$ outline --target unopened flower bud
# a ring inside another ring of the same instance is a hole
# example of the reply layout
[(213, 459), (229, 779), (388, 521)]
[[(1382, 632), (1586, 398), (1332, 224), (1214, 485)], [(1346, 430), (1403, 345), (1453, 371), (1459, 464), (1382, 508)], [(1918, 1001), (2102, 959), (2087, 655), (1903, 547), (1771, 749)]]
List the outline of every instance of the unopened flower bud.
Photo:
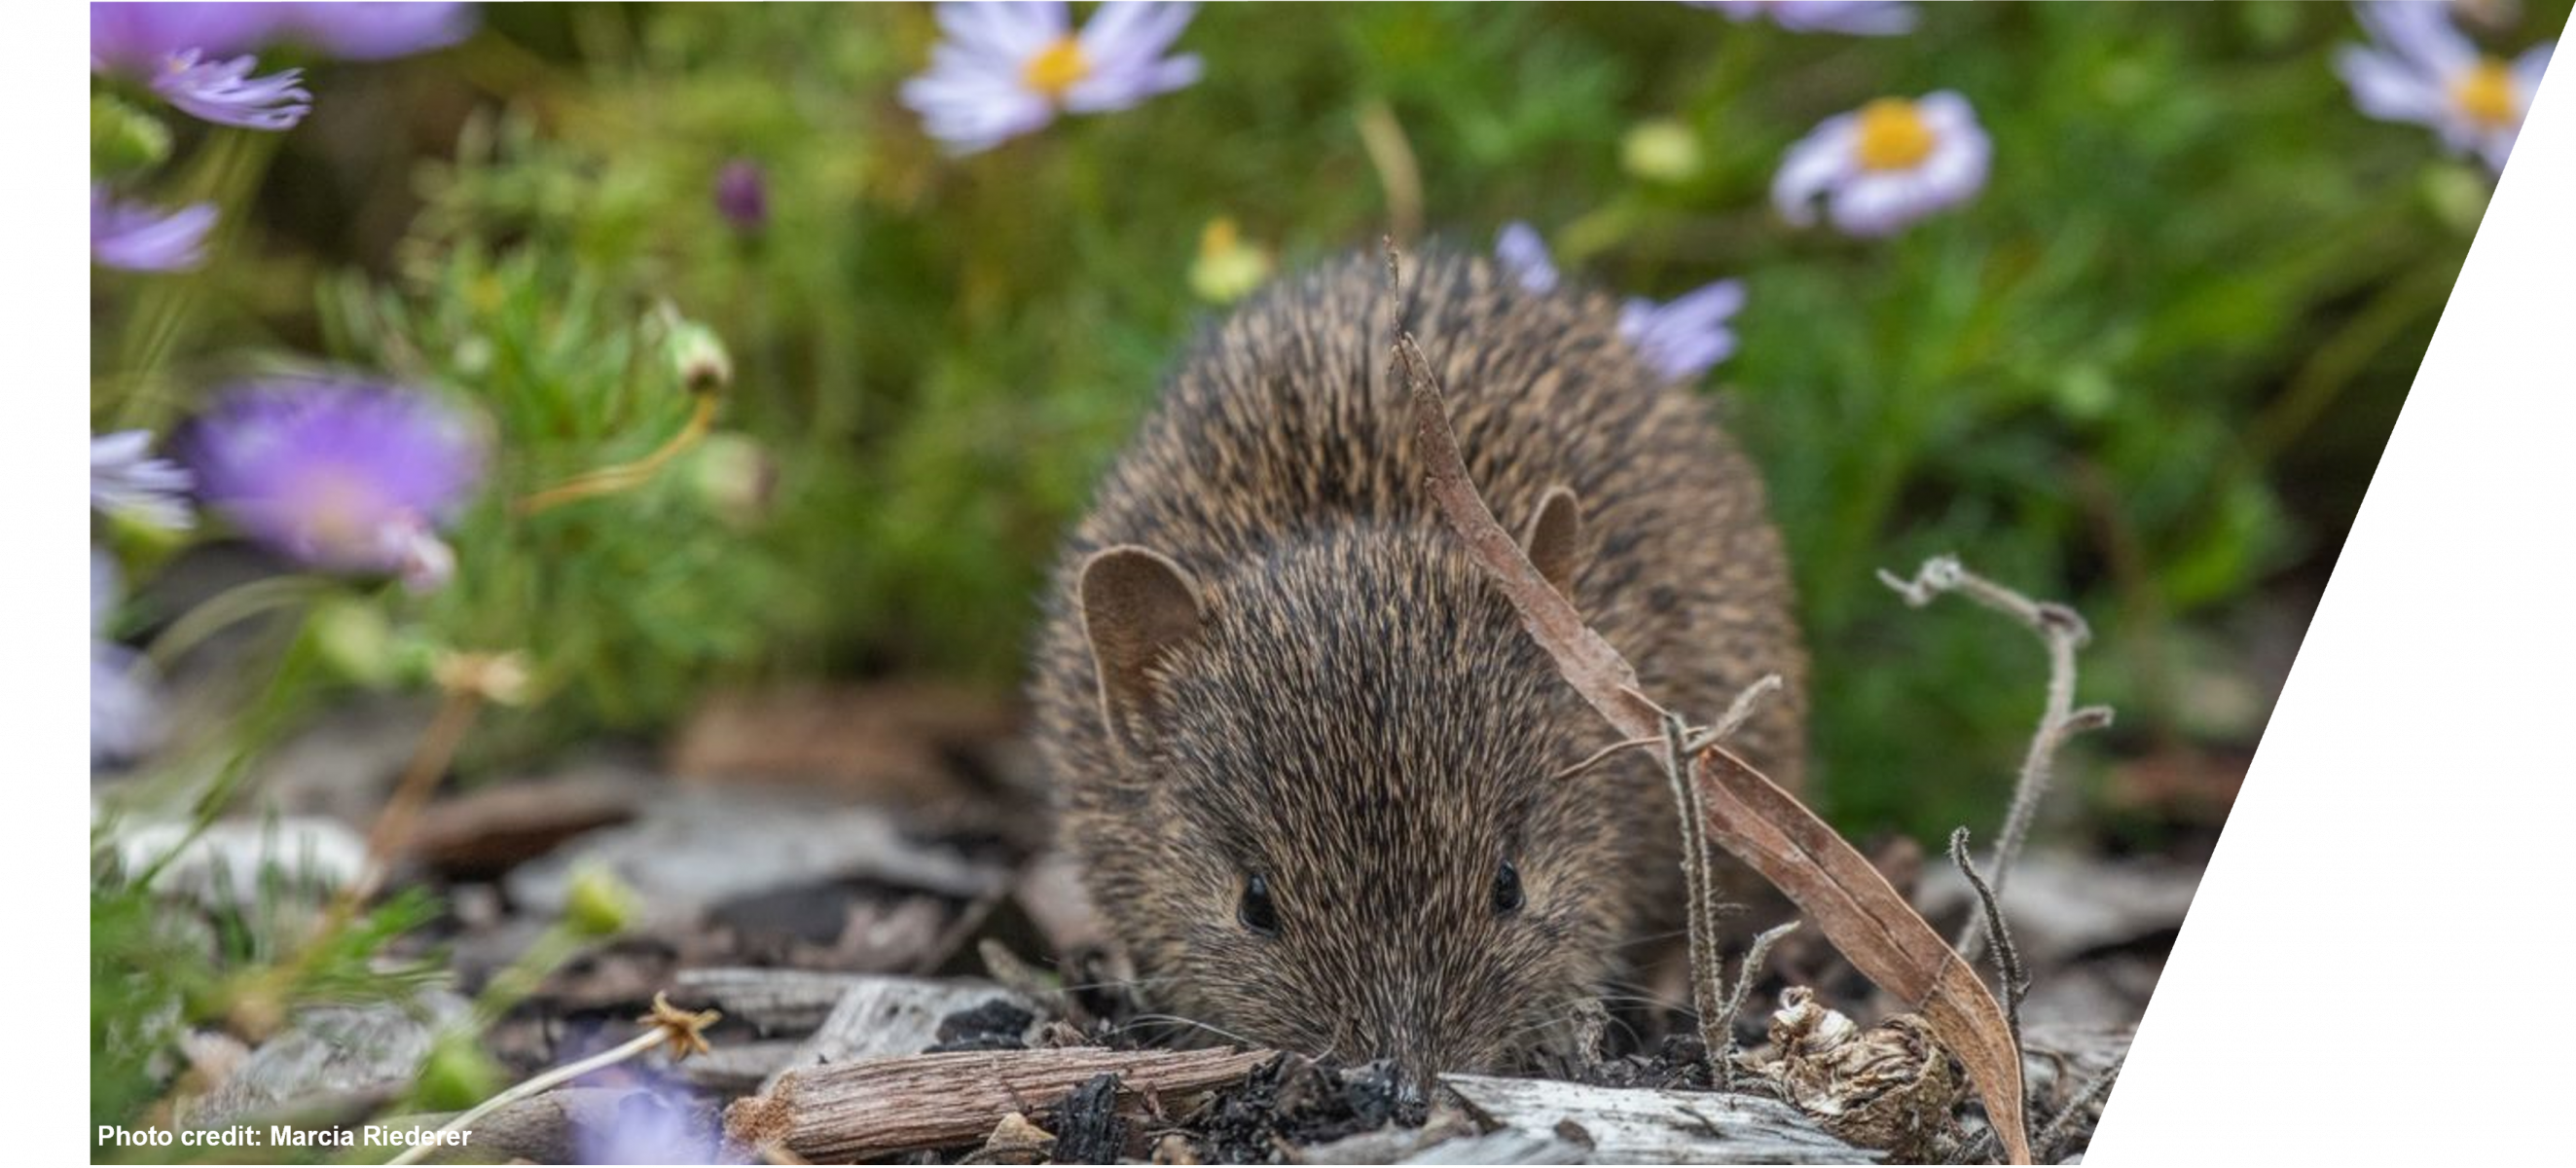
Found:
[(715, 185), (714, 200), (719, 213), (737, 230), (747, 235), (759, 233), (768, 223), (769, 210), (765, 176), (759, 165), (748, 159), (738, 158), (727, 163), (720, 171)]
[(416, 1104), (427, 1111), (457, 1111), (476, 1105), (496, 1093), (503, 1084), (503, 1071), (483, 1049), (473, 1030), (450, 1029), (439, 1033), (415, 1080)]
[(587, 939), (603, 939), (619, 935), (633, 926), (640, 916), (640, 905), (633, 890), (608, 868), (593, 863), (578, 867), (572, 875), (566, 902), (564, 922), (576, 934)]
[(728, 389), (732, 385), (733, 372), (729, 354), (715, 332), (705, 325), (673, 315), (668, 321), (669, 335), (667, 351), (682, 385), (693, 395), (716, 393)]
[(171, 135), (165, 123), (111, 94), (99, 93), (91, 98), (91, 169), (95, 176), (108, 177), (131, 174), (156, 167), (168, 158), (171, 147)]
[(1256, 289), (1272, 275), (1272, 259), (1262, 247), (1244, 241), (1235, 222), (1229, 217), (1220, 217), (1208, 223), (1202, 232), (1198, 252), (1188, 275), (1193, 292), (1214, 304), (1232, 303)]
[(402, 660), (390, 623), (376, 605), (343, 596), (326, 601), (316, 608), (313, 619), (317, 647), (324, 661), (345, 678), (365, 688), (376, 689), (391, 687), (402, 674)]
[(697, 496), (725, 522), (736, 527), (748, 527), (767, 517), (778, 481), (777, 463), (757, 440), (735, 432), (710, 434), (691, 457), (689, 481)]
[(1668, 183), (1685, 181), (1698, 173), (1701, 165), (1701, 151), (1697, 137), (1687, 125), (1671, 119), (1657, 119), (1637, 125), (1624, 136), (1621, 146), (1622, 165), (1629, 174), (1643, 180)]

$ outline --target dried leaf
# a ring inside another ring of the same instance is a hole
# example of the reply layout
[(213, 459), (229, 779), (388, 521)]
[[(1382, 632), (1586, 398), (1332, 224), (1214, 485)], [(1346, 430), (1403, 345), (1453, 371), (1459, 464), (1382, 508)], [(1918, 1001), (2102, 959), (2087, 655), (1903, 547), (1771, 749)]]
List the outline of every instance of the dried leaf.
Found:
[[(2001, 1009), (1971, 968), (1848, 842), (1792, 796), (1734, 756), (1712, 745), (1694, 760), (1693, 775), (1707, 810), (1706, 829), (1726, 850), (1778, 887), (1866, 977), (1922, 1014), (1934, 1034), (1962, 1060), (2012, 1163), (2028, 1163), (2021, 1066)], [(1661, 709), (1641, 692), (1635, 669), (1544, 578), (1490, 511), (1466, 470), (1440, 389), (1414, 339), (1398, 329), (1393, 359), (1412, 396), (1418, 445), (1431, 470), (1428, 484), (1444, 516), (1475, 559), (1510, 599), (1532, 637), (1549, 653), (1568, 682), (1624, 736), (1642, 738), (1659, 734)]]

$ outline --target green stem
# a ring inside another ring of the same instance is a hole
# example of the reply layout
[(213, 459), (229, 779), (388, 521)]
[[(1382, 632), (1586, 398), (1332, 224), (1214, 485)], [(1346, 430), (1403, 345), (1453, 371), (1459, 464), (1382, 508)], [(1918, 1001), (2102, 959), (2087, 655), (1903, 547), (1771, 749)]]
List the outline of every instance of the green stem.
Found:
[(146, 651), (146, 658), (156, 670), (166, 671), (180, 658), (221, 631), (246, 619), (310, 600), (332, 586), (327, 580), (307, 575), (266, 577), (236, 586), (198, 604), (156, 636)]

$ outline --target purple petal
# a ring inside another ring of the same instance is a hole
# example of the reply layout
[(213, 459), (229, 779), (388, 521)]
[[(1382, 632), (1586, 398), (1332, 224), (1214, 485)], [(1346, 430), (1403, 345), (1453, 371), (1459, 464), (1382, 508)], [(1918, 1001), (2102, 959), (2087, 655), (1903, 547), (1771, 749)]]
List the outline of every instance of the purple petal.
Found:
[(434, 2), (311, 2), (278, 4), (278, 26), (284, 38), (302, 42), (333, 58), (352, 60), (381, 60), (407, 56), (453, 45), (471, 36), (477, 21), (471, 4)]
[(714, 202), (721, 216), (736, 229), (745, 232), (756, 232), (768, 222), (769, 210), (765, 174), (758, 164), (748, 159), (737, 158), (727, 163), (720, 171), (715, 185)]
[(1909, 32), (1917, 25), (1913, 5), (1895, 0), (1684, 0), (1694, 6), (1715, 10), (1740, 23), (1767, 18), (1783, 29), (1804, 32), (1826, 32), (1853, 35), (1896, 35)]
[(2420, 0), (2370, 0), (2355, 6), (2355, 15), (2371, 38), (2422, 72), (2445, 78), (2475, 64), (2480, 56), (2474, 44), (2450, 21), (2447, 4)]
[(210, 123), (277, 132), (294, 127), (311, 109), (311, 93), (300, 86), (301, 69), (289, 69), (263, 77), (249, 77), (257, 58), (242, 56), (223, 61), (202, 61), (199, 51), (191, 49), (170, 57), (152, 80), (151, 87), (175, 107)]
[(193, 50), (212, 55), (254, 50), (274, 35), (286, 6), (248, 3), (143, 3), (95, 2), (90, 5), (92, 68), (142, 79), (150, 77), (173, 55)]
[(1641, 361), (1667, 379), (1676, 383), (1694, 381), (1734, 352), (1736, 341), (1726, 322), (1744, 306), (1745, 292), (1741, 281), (1726, 280), (1710, 284), (1662, 305), (1638, 297), (1625, 302), (1620, 321), (1620, 333), (1634, 344)]
[(1150, 97), (1195, 83), (1202, 73), (1201, 61), (1195, 55), (1161, 58), (1191, 22), (1197, 5), (1188, 3), (1150, 3), (1133, 0), (1112, 0), (1100, 7), (1081, 34), (1080, 44), (1091, 71), (1065, 93), (1065, 108), (1077, 112), (1107, 112), (1128, 108)]
[(140, 657), (127, 648), (98, 638), (105, 629), (122, 590), (115, 560), (93, 545), (91, 556), (92, 577), (91, 600), (91, 709), (92, 765), (133, 758), (149, 750), (159, 739), (158, 688)]
[(205, 242), (219, 216), (213, 203), (195, 203), (166, 214), (142, 205), (116, 201), (102, 184), (93, 184), (91, 206), (92, 256), (97, 263), (127, 270), (164, 272), (191, 269), (203, 262)]
[(1559, 283), (1559, 275), (1546, 244), (1536, 231), (1525, 222), (1515, 220), (1506, 224), (1497, 237), (1496, 256), (1505, 274), (1512, 276), (1525, 290), (1542, 294), (1552, 291)]
[(706, 1108), (694, 1103), (687, 1089), (658, 1079), (616, 1101), (615, 1114), (602, 1124), (574, 1123), (571, 1132), (575, 1162), (595, 1164), (685, 1164), (734, 1162), (724, 1156), (720, 1129)]

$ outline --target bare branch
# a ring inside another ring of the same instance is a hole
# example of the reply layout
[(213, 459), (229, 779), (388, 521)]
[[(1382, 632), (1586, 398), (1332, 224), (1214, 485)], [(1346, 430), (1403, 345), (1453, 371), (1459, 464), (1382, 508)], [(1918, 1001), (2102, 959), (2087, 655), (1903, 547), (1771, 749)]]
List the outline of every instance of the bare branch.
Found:
[(1729, 1019), (1720, 1016), (1719, 995), (1722, 973), (1716, 944), (1715, 895), (1706, 841), (1699, 826), (1704, 820), (1704, 811), (1689, 772), (1691, 754), (1686, 741), (1686, 728), (1680, 715), (1667, 713), (1663, 719), (1666, 747), (1663, 765), (1675, 799), (1687, 896), (1687, 931), (1694, 1013), (1699, 1019), (1704, 1054), (1711, 1062), (1712, 1079), (1724, 1074), (1720, 1060), (1727, 1043)]
[(2018, 1011), (2030, 985), (2030, 978), (2021, 961), (1995, 892), (1978, 872), (1969, 856), (1969, 830), (1963, 826), (1953, 832), (1950, 842), (1951, 859), (1973, 891), (1982, 908), (1988, 936), (1994, 938), (1995, 960), (2001, 983), (2005, 1013), (2017, 1049), (2023, 1046)]
[(1793, 920), (1757, 934), (1742, 962), (1737, 979), (1723, 1006), (1717, 1029), (1725, 1037), (1722, 1049), (1712, 1048), (1716, 1083), (1721, 1091), (1732, 1092), (1733, 1061), (1737, 1048), (1734, 1025), (1748, 1001), (1773, 945), (1800, 927), (1801, 921)]
[[(1924, 562), (1910, 580), (1881, 569), (1878, 578), (1912, 607), (1923, 607), (1942, 594), (1954, 592), (2017, 620), (2042, 640), (2051, 664), (2044, 712), (2027, 750), (1989, 866), (1994, 893), (2001, 895), (2050, 784), (2056, 752), (2075, 734), (2109, 727), (2112, 716), (2109, 707), (2072, 708), (2077, 679), (2076, 652), (2090, 641), (2089, 627), (2078, 612), (2062, 604), (2036, 601), (1969, 571), (1955, 556), (1938, 556)], [(1981, 954), (1986, 938), (1984, 921), (1976, 919), (1962, 932), (1955, 948), (1971, 961)]]

